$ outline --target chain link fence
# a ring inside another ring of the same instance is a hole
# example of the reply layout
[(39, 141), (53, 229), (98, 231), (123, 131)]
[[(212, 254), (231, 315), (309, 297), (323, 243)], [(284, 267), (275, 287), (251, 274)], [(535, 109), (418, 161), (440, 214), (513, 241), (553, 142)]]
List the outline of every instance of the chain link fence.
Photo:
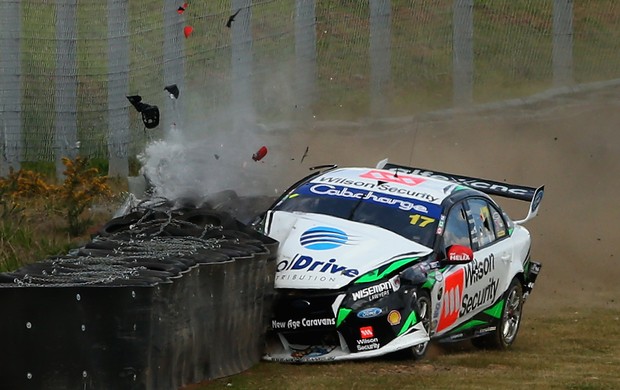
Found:
[[(198, 127), (207, 135), (215, 129), (247, 129), (279, 123), (303, 123), (309, 126), (315, 121), (408, 116), (437, 110), (525, 97), (555, 88), (620, 78), (620, 3), (613, 0), (329, 0), (218, 0), (203, 2), (160, 0), (129, 2), (121, 0), (0, 0), (0, 176), (26, 162), (55, 163), (57, 175), (62, 175), (61, 157), (79, 154), (109, 160), (109, 174), (127, 176), (130, 158), (173, 127)], [(125, 96), (140, 95), (144, 102), (158, 107), (161, 117), (159, 127), (147, 129)], [(180, 96), (174, 99), (163, 88), (176, 83)]]

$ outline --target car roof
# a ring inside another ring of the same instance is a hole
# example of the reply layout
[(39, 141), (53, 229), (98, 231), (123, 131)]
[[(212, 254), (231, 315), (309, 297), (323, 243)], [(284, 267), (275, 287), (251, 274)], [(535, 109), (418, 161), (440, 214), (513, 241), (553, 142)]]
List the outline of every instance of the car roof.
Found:
[(467, 190), (468, 195), (479, 195), (489, 198), (481, 192), (454, 182), (440, 179), (382, 169), (357, 167), (347, 167), (328, 170), (312, 178), (309, 182), (320, 183), (368, 189), (381, 193), (419, 200), (439, 205), (456, 192)]

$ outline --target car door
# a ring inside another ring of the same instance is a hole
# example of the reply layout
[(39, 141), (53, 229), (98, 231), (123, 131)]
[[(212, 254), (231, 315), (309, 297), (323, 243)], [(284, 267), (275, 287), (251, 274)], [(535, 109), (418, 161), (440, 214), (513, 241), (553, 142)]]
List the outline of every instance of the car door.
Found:
[(498, 209), (485, 198), (470, 198), (465, 203), (466, 211), (470, 228), (470, 237), (474, 254), (474, 261), (464, 265), (464, 288), (459, 317), (461, 321), (466, 321), (474, 315), (489, 307), (499, 299), (502, 293), (507, 287), (506, 276), (509, 272), (512, 253), (507, 236), (506, 225)]
[(442, 243), (444, 254), (449, 246), (457, 244), (473, 248), (474, 260), (466, 264), (448, 266), (441, 272), (432, 326), (436, 335), (445, 333), (465, 322), (481, 311), (491, 306), (506, 288), (505, 281), (501, 276), (507, 272), (510, 260), (511, 252), (506, 239), (508, 235), (506, 224), (496, 207), (483, 198), (471, 198), (457, 203), (448, 211), (442, 234)]

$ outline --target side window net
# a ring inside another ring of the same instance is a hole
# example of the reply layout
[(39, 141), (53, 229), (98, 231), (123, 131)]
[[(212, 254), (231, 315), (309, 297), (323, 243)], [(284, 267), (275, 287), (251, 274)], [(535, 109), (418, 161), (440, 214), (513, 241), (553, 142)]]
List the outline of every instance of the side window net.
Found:
[(496, 225), (491, 211), (497, 213), (495, 209), (484, 199), (470, 199), (468, 203), (474, 227), (472, 234), (472, 240), (477, 244), (479, 248), (485, 247), (496, 240), (496, 236), (495, 229)]

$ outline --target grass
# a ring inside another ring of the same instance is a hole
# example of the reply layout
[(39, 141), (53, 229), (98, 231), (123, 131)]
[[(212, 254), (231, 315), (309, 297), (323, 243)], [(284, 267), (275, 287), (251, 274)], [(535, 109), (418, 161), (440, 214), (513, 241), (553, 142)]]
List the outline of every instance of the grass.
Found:
[(548, 389), (620, 389), (620, 375), (617, 370), (620, 365), (620, 312), (604, 308), (595, 308), (586, 310), (566, 307), (552, 312), (528, 313), (527, 305), (522, 326), (514, 347), (506, 352), (478, 350), (466, 342), (441, 346), (433, 344), (426, 358), (418, 362), (385, 358), (365, 361), (309, 365), (291, 365), (262, 362), (245, 372), (229, 377), (187, 386), (182, 390), (206, 390), (223, 388), (242, 389), (395, 389)]
[(68, 232), (66, 216), (43, 204), (44, 200), (26, 201), (20, 205), (26, 209), (19, 214), (0, 218), (0, 272), (12, 271), (26, 264), (32, 263), (51, 256), (66, 254), (70, 249), (80, 247), (90, 240), (91, 234), (95, 233), (98, 227), (109, 221), (119, 204), (120, 196), (105, 204), (101, 203), (96, 204), (84, 213), (82, 217), (90, 219), (90, 227), (78, 236), (73, 236)]

